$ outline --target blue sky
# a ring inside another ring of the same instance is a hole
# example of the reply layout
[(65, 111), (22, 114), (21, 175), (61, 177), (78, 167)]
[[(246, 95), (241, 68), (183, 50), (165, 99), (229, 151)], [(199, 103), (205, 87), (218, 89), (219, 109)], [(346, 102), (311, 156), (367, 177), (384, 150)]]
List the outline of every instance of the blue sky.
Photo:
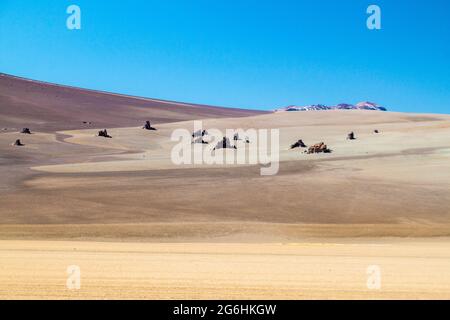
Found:
[[(302, 105), (320, 103), (333, 105), (342, 102), (355, 103), (365, 100), (373, 101), (396, 111), (450, 113), (450, 0), (341, 0), (279, 0), (275, 1), (193, 0), (139, 0), (117, 1), (83, 0), (0, 0), (0, 72), (63, 84), (148, 97), (225, 106), (261, 109), (272, 109), (293, 104)], [(69, 31), (66, 27), (66, 8), (73, 3), (81, 7), (82, 13), (82, 30)], [(370, 31), (366, 26), (366, 9), (371, 4), (380, 5), (382, 12), (382, 30)]]

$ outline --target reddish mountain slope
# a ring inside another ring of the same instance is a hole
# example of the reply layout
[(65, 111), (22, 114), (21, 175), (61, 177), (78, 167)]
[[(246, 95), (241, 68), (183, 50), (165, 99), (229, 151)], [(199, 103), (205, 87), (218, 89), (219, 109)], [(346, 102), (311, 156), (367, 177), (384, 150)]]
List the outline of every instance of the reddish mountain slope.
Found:
[(35, 130), (48, 131), (75, 129), (83, 127), (83, 121), (92, 122), (93, 127), (113, 127), (136, 126), (142, 125), (146, 119), (156, 123), (163, 123), (206, 118), (241, 117), (256, 115), (265, 112), (250, 110), (225, 108), (134, 97), (46, 83), (11, 76), (0, 73), (0, 128), (15, 128), (30, 127)]

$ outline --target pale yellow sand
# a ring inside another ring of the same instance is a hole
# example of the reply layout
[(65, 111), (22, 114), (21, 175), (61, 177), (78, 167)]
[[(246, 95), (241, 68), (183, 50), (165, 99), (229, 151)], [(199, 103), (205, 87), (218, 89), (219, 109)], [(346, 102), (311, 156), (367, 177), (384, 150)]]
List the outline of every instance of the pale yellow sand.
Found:
[[(417, 239), (412, 241), (388, 240), (376, 240), (312, 243), (270, 244), (222, 244), (213, 243), (192, 244), (188, 243), (178, 244), (113, 243), (85, 242), (5, 241), (0, 241), (0, 299), (211, 299), (383, 299), (387, 298), (406, 299), (450, 299), (450, 241), (447, 237), (435, 240)], [(81, 290), (70, 290), (66, 287), (68, 266), (79, 265), (81, 272)], [(369, 266), (377, 266), (381, 272), (381, 289), (370, 289), (367, 285), (370, 276), (367, 272)]]

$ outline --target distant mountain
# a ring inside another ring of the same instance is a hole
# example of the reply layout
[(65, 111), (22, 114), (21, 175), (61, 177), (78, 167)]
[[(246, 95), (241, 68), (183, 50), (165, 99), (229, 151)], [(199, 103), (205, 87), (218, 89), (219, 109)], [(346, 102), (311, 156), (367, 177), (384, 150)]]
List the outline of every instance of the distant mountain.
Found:
[(376, 104), (376, 103), (369, 102), (361, 102), (355, 105), (343, 103), (339, 104), (335, 106), (328, 106), (320, 104), (315, 105), (301, 106), (296, 106), (294, 105), (279, 109), (275, 110), (277, 112), (281, 112), (304, 111), (308, 111), (331, 110), (360, 110), (383, 111), (387, 111), (387, 109)]

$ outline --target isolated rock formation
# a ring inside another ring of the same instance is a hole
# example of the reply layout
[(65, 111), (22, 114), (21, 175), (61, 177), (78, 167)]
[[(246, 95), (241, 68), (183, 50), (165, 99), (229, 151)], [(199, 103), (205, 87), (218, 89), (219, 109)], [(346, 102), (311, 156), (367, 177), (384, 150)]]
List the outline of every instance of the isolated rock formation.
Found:
[(300, 148), (305, 148), (307, 147), (301, 139), (299, 140), (295, 143), (291, 145), (291, 149)]
[(320, 143), (314, 144), (314, 145), (309, 147), (307, 151), (308, 154), (319, 153), (330, 153), (333, 151), (327, 147), (327, 145), (322, 142)]
[(347, 139), (348, 140), (355, 140), (356, 139), (355, 134), (356, 133), (352, 132), (348, 134)]
[(21, 132), (23, 134), (31, 134), (31, 130), (28, 128), (23, 128)]
[(144, 125), (143, 129), (148, 130), (156, 131), (157, 129), (151, 126), (151, 125), (150, 121), (146, 121), (145, 125)]
[(232, 146), (230, 142), (230, 139), (226, 137), (223, 137), (222, 141), (219, 142), (213, 150), (220, 149), (227, 149), (225, 148), (233, 149), (237, 149), (237, 147), (236, 146)]
[(24, 143), (23, 145), (20, 139), (17, 139), (13, 145), (14, 146), (24, 146)]
[(99, 131), (98, 134), (99, 137), (110, 138), (111, 138), (113, 137), (109, 135), (106, 129)]

